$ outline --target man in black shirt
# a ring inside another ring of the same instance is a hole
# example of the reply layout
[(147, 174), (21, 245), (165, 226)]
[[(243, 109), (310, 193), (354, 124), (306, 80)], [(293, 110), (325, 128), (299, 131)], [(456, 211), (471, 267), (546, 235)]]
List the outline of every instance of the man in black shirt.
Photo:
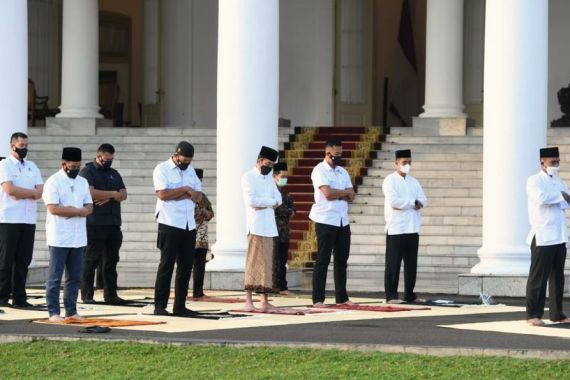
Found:
[(122, 304), (126, 302), (117, 295), (117, 274), (116, 267), (119, 260), (119, 252), (123, 238), (121, 230), (121, 208), (120, 203), (127, 199), (127, 191), (121, 176), (116, 170), (111, 168), (115, 151), (113, 146), (109, 144), (102, 144), (98, 149), (94, 162), (88, 164), (81, 170), (80, 175), (88, 181), (94, 203), (93, 212), (87, 219), (87, 236), (88, 242), (84, 259), (84, 266), (81, 284), (81, 296), (84, 304), (94, 303), (94, 277), (96, 268), (101, 264), (105, 302), (109, 304)]

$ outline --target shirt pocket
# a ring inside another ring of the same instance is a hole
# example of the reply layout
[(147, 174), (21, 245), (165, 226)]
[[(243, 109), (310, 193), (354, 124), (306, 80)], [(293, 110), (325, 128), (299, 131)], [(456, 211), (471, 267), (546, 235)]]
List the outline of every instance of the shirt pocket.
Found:
[(183, 184), (181, 176), (177, 173), (170, 173), (167, 177), (167, 181), (168, 181), (167, 185), (168, 187), (166, 188), (171, 189), (181, 187), (183, 186)]
[[(81, 207), (84, 205), (78, 205), (74, 192), (70, 190), (72, 189), (67, 189), (65, 190), (60, 192), (59, 197), (61, 206), (65, 206)], [(79, 191), (79, 189), (75, 189), (75, 191)]]

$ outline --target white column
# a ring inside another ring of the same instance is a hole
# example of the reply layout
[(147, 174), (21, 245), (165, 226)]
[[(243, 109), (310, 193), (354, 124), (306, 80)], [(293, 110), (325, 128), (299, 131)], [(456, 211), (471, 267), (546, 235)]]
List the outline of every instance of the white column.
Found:
[(2, 88), (0, 92), (0, 156), (4, 157), (10, 154), (9, 144), (10, 136), (15, 132), (27, 132), (27, 125), (28, 49), (27, 1), (18, 1), (0, 0), (0, 42), (3, 52), (0, 62), (0, 81)]
[(62, 55), (62, 103), (60, 107), (61, 112), (56, 116), (62, 118), (102, 118), (102, 115), (98, 113), (99, 109), (98, 88), (99, 39), (98, 28), (98, 0), (63, 0), (63, 32)]
[(539, 148), (546, 146), (547, 108), (548, 34), (548, 0), (494, 0), (486, 2), (486, 19), (484, 97), (484, 111), (483, 222), (483, 244), (478, 253), (481, 260), (470, 272), (480, 274), (528, 274), (530, 254), (529, 246), (525, 242), (529, 229), (527, 209), (526, 182), (528, 176), (539, 171)]
[(426, 118), (462, 118), (467, 117), (463, 110), (463, 0), (427, 0), (426, 54), (426, 69), (424, 113), (418, 116)]
[(241, 187), (241, 175), (255, 166), (257, 156), (262, 145), (278, 149), (278, 133), (279, 59), (279, 0), (219, 0), (217, 114), (217, 185), (216, 242), (213, 248), (215, 258), (209, 265), (209, 270), (234, 270), (243, 271), (245, 266), (245, 254), (247, 245), (245, 211)]

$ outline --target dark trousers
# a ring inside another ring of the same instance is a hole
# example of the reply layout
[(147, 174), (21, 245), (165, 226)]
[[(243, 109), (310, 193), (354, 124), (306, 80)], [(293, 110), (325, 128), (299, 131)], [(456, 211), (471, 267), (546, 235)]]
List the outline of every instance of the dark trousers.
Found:
[(328, 268), (332, 254), (334, 258), (334, 272), (335, 294), (336, 303), (345, 303), (349, 298), (346, 290), (347, 272), (347, 262), (349, 257), (351, 234), (349, 225), (339, 227), (320, 223), (316, 223), (316, 231), (318, 247), (318, 251), (316, 260), (313, 270), (313, 290), (312, 297), (313, 303), (317, 303), (324, 302), (325, 298), (326, 281)]
[(559, 321), (566, 318), (562, 310), (562, 306), (564, 285), (564, 270), (566, 255), (566, 244), (561, 244), (546, 246), (537, 246), (534, 238), (531, 245), (531, 262), (526, 290), (527, 314), (527, 319), (536, 318), (542, 318), (544, 312), (547, 282), (549, 286), (549, 316), (552, 321)]
[(193, 297), (196, 298), (202, 297), (205, 295), (203, 291), (203, 286), (205, 273), (206, 257), (208, 249), (204, 248), (195, 248), (195, 254), (193, 268), (193, 275), (192, 273), (193, 281)]
[(386, 240), (385, 273), (385, 286), (386, 300), (398, 299), (398, 285), (402, 260), (404, 263), (404, 285), (405, 287), (404, 300), (409, 302), (415, 300), (417, 297), (414, 291), (416, 281), (417, 269), (417, 262), (419, 239), (419, 233), (387, 235)]
[(185, 309), (186, 299), (188, 292), (189, 279), (191, 274), (195, 250), (196, 229), (190, 230), (185, 230), (159, 223), (158, 230), (157, 247), (162, 251), (155, 284), (155, 308), (160, 309), (165, 309), (168, 303), (170, 287), (175, 262), (177, 266), (175, 281), (175, 296), (173, 308), (174, 313)]
[(83, 300), (93, 299), (94, 295), (94, 287), (95, 273), (98, 267), (101, 269), (103, 284), (105, 301), (109, 301), (113, 298), (117, 297), (117, 272), (116, 268), (119, 261), (119, 251), (122, 244), (123, 238), (120, 226), (109, 226), (87, 225), (87, 236), (88, 242), (84, 258), (82, 278), (81, 279), (81, 296)]
[(286, 277), (287, 271), (286, 265), (288, 260), (288, 254), (290, 242), (288, 241), (282, 242), (277, 237), (275, 242), (276, 252), (275, 268), (276, 282), (276, 286), (280, 291), (284, 291), (288, 290)]
[(11, 293), (14, 304), (22, 304), (26, 302), (27, 296), (25, 289), (29, 263), (31, 263), (34, 243), (36, 226), (33, 224), (16, 224), (2, 223), (0, 226), (0, 303), (7, 303)]

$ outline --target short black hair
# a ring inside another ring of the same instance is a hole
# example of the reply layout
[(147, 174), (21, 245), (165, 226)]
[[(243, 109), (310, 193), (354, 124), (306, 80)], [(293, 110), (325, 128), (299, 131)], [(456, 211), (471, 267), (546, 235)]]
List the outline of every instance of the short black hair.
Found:
[(28, 139), (28, 136), (24, 133), (20, 132), (16, 132), (11, 135), (10, 142), (11, 143), (18, 139)]
[(325, 148), (328, 147), (336, 147), (334, 146), (342, 147), (342, 143), (340, 139), (336, 138), (330, 138), (326, 140)]
[(114, 148), (111, 144), (107, 143), (105, 143), (100, 145), (97, 151), (97, 153), (106, 153), (113, 154), (115, 153), (115, 149)]

